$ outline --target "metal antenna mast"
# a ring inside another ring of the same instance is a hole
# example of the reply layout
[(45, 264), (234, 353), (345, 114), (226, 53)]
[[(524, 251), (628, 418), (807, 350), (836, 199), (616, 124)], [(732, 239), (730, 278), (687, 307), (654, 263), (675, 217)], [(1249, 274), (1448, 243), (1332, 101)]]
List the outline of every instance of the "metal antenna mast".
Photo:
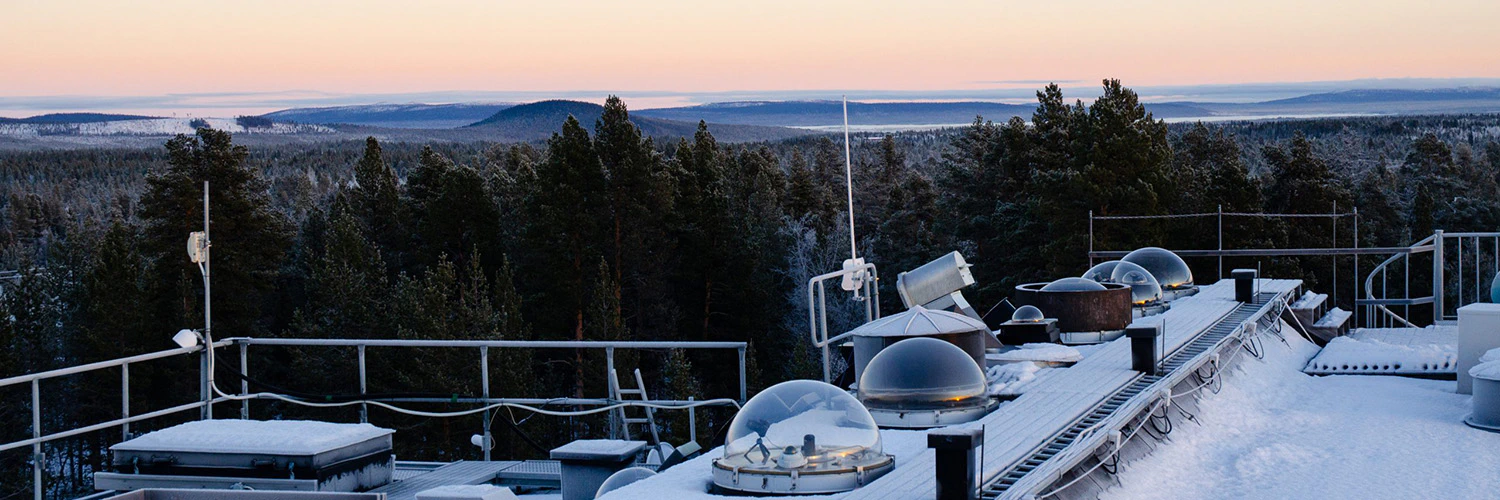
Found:
[(841, 96), (843, 103), (843, 125), (846, 160), (846, 181), (849, 221), (851, 255), (851, 259), (857, 259), (856, 242), (854, 223), (854, 209), (852, 197), (852, 162), (848, 121), (847, 102), (847, 96)]

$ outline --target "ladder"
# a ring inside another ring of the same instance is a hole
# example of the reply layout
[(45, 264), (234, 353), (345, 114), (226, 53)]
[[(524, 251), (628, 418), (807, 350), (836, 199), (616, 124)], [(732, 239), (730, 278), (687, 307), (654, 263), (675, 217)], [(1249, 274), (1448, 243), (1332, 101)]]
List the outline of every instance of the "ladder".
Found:
[[(654, 419), (654, 410), (650, 408), (643, 408), (645, 417), (632, 417), (627, 414), (625, 407), (616, 410), (623, 434), (623, 438), (627, 440), (631, 439), (630, 425), (644, 425), (649, 429), (652, 444), (660, 442), (658, 428)], [(621, 386), (617, 372), (610, 372), (610, 381), (611, 398), (617, 401), (626, 401), (627, 396), (638, 397), (640, 401), (650, 402), (640, 370), (636, 368), (633, 372), (636, 388), (632, 389), (626, 389)]]

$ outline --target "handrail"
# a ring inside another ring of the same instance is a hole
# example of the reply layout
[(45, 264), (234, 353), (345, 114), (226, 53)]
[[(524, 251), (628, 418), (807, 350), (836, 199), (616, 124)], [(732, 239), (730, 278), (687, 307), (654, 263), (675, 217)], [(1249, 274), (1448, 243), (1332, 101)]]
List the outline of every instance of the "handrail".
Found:
[[(1387, 308), (1389, 304), (1373, 301), (1386, 299), (1376, 299), (1374, 292), (1373, 279), (1377, 273), (1384, 273), (1387, 268), (1396, 261), (1413, 254), (1434, 251), (1436, 247), (1435, 239), (1439, 233), (1435, 233), (1411, 245), (1411, 251), (1394, 253), (1389, 257), (1371, 269), (1364, 280), (1365, 300), (1355, 302), (1368, 306), (1385, 316), (1396, 320), (1409, 327), (1417, 327), (1406, 318)], [(1403, 305), (1415, 305), (1432, 302), (1434, 298), (1429, 296), (1422, 298), (1407, 298), (1411, 303)], [(1420, 247), (1420, 251), (1414, 250)]]
[[(0, 379), (0, 387), (27, 383), (37, 380), (42, 380), (131, 364), (185, 354), (197, 353), (203, 350), (203, 345), (186, 348), (171, 349), (111, 360), (102, 361), (93, 363)], [(224, 347), (233, 344), (229, 339), (217, 341), (213, 344), (214, 348)]]
[[(1459, 285), (1462, 289), (1464, 268), (1463, 255), (1464, 249), (1462, 244), (1465, 238), (1475, 240), (1474, 254), (1477, 260), (1482, 250), (1477, 247), (1479, 238), (1495, 238), (1500, 241), (1500, 232), (1447, 232), (1439, 230), (1403, 250), (1397, 251), (1370, 270), (1364, 281), (1365, 297), (1357, 300), (1357, 304), (1369, 307), (1383, 316), (1390, 318), (1407, 327), (1418, 327), (1406, 318), (1390, 309), (1390, 305), (1432, 305), (1434, 322), (1449, 318), (1444, 307), (1446, 290), (1444, 275), (1448, 273), (1444, 256), (1445, 248), (1444, 240), (1455, 239), (1461, 245), (1457, 248)], [(1414, 254), (1432, 252), (1434, 257), (1431, 295), (1420, 297), (1408, 297), (1400, 299), (1377, 298), (1375, 294), (1374, 279), (1377, 274), (1383, 277), (1393, 263)], [(1475, 262), (1474, 287), (1478, 289), (1480, 278), (1479, 263)], [(1468, 297), (1459, 290), (1458, 306)], [(1500, 270), (1500, 260), (1496, 260), (1496, 268)], [(1477, 290), (1474, 299), (1479, 300)], [(1500, 242), (1495, 246), (1500, 249)]]
[(823, 382), (832, 382), (830, 345), (849, 336), (850, 331), (830, 338), (827, 321), (826, 289), (825, 284), (827, 280), (849, 276), (867, 275), (861, 286), (864, 292), (866, 323), (880, 318), (878, 273), (874, 263), (863, 263), (858, 265), (812, 277), (807, 283), (809, 331), (813, 345), (821, 351), (823, 368)]

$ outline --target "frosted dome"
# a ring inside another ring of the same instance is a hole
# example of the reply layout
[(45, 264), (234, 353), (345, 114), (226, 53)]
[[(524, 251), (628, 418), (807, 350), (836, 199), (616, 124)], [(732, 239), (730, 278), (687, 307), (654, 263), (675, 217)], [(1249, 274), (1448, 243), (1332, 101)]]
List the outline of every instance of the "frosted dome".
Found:
[(594, 498), (600, 498), (608, 493), (633, 483), (649, 477), (654, 476), (656, 472), (643, 467), (630, 467), (618, 471), (611, 475), (604, 481), (596, 492)]
[(1164, 289), (1174, 289), (1186, 287), (1193, 284), (1193, 277), (1190, 269), (1180, 257), (1165, 249), (1154, 247), (1146, 247), (1130, 252), (1121, 260), (1139, 265), (1150, 273)]
[(1046, 285), (1040, 290), (1050, 292), (1054, 291), (1058, 292), (1077, 291), (1099, 291), (1107, 289), (1097, 282), (1090, 279), (1071, 277), (1069, 278), (1061, 278)]
[(1112, 276), (1115, 268), (1121, 261), (1116, 260), (1101, 263), (1092, 267), (1082, 275), (1083, 278), (1102, 283), (1111, 282)]
[[(830, 384), (811, 380), (793, 380), (769, 387), (749, 400), (735, 416), (728, 431), (723, 458), (717, 462), (722, 467), (752, 470), (776, 470), (799, 469), (805, 474), (820, 470), (844, 468), (881, 462), (887, 458), (882, 453), (881, 438), (876, 423), (863, 405), (848, 393)], [(973, 366), (973, 360), (965, 355), (963, 360)]]
[(1138, 305), (1145, 304), (1162, 299), (1162, 290), (1161, 286), (1152, 274), (1137, 264), (1130, 262), (1121, 262), (1114, 268), (1111, 278), (1112, 282), (1131, 286), (1132, 292), (1132, 303)]
[(1012, 321), (1021, 322), (1042, 322), (1045, 318), (1043, 312), (1037, 307), (1030, 305), (1026, 305), (1016, 309), (1012, 316)]
[(859, 382), (859, 400), (871, 407), (898, 409), (932, 409), (962, 406), (985, 397), (987, 388), (985, 375), (966, 352), (951, 343), (931, 338), (918, 337), (901, 341), (879, 352), (865, 368)]

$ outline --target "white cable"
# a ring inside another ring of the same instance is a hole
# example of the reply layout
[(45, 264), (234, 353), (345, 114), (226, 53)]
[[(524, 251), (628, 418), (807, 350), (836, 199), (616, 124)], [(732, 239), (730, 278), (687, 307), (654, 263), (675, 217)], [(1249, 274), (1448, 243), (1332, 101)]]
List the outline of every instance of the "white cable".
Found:
[(398, 413), (433, 418), (450, 418), (470, 415), (504, 407), (511, 407), (546, 415), (564, 417), (589, 415), (626, 407), (645, 407), (659, 409), (684, 409), (712, 405), (716, 406), (728, 404), (740, 409), (739, 403), (735, 399), (725, 398), (699, 401), (683, 405), (673, 405), (645, 402), (623, 402), (587, 410), (569, 411), (548, 410), (517, 403), (497, 403), (473, 409), (450, 412), (429, 412), (404, 408), (375, 400), (355, 400), (339, 402), (321, 403), (302, 400), (275, 393), (262, 392), (243, 395), (226, 394), (214, 385), (213, 391), (226, 399), (240, 401), (255, 399), (275, 399), (298, 405), (320, 408), (342, 407), (360, 404), (367, 404), (385, 408)]

